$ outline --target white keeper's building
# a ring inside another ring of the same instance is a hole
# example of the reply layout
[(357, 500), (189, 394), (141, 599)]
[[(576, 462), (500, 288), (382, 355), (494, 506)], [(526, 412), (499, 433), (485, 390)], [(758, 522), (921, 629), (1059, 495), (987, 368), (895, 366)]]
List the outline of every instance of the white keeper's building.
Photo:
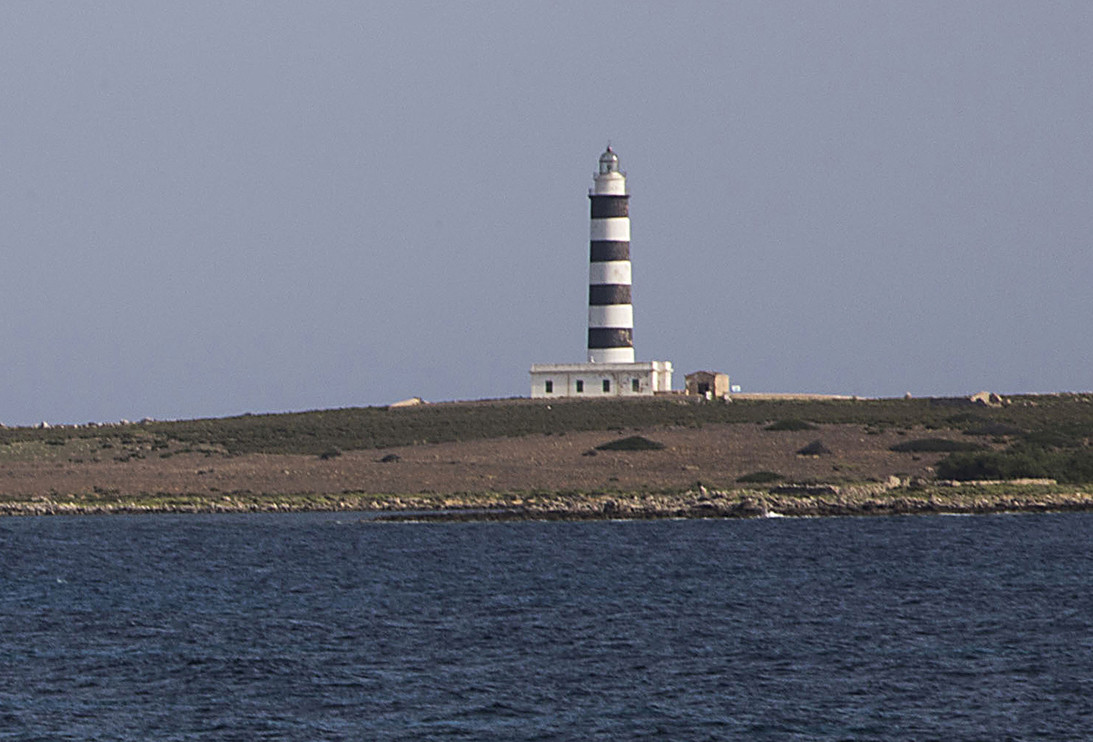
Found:
[(532, 398), (642, 396), (671, 391), (672, 364), (668, 361), (634, 362), (633, 313), (631, 294), (630, 228), (625, 174), (619, 170), (618, 157), (609, 146), (599, 159), (599, 169), (589, 194), (591, 205), (588, 328), (588, 362), (573, 364), (535, 364), (530, 368)]

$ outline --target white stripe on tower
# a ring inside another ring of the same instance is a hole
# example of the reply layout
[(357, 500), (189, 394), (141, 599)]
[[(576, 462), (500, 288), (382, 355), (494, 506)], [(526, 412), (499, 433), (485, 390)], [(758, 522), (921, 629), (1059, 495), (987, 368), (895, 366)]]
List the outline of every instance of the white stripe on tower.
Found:
[(590, 262), (589, 279), (590, 285), (631, 285), (631, 263), (627, 260), (611, 260), (611, 261)]
[[(630, 226), (628, 217), (621, 218), (593, 218), (591, 223), (590, 236), (591, 241), (607, 241), (630, 242)], [(590, 199), (596, 196), (590, 195)]]
[(618, 168), (618, 157), (609, 146), (599, 159), (599, 171), (594, 177), (594, 186), (589, 194), (591, 206), (589, 294), (588, 359), (590, 363), (634, 363), (633, 336), (633, 317), (631, 299), (630, 226), (625, 176)]

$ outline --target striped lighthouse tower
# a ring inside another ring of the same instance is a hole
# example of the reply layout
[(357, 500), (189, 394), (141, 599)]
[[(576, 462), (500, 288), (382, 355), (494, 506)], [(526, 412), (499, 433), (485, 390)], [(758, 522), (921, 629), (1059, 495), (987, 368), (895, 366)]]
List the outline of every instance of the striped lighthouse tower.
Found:
[(609, 145), (599, 159), (599, 168), (589, 195), (591, 204), (588, 357), (589, 363), (633, 363), (635, 358), (633, 346), (633, 315), (631, 298), (630, 226), (625, 176), (619, 169), (618, 157)]
[(631, 292), (630, 227), (625, 174), (619, 170), (618, 156), (609, 146), (599, 159), (599, 167), (589, 194), (591, 205), (589, 291), (588, 358), (586, 363), (534, 364), (530, 367), (531, 397), (536, 399), (559, 398), (585, 399), (611, 397), (651, 396), (672, 391), (673, 366), (670, 361), (635, 362)]

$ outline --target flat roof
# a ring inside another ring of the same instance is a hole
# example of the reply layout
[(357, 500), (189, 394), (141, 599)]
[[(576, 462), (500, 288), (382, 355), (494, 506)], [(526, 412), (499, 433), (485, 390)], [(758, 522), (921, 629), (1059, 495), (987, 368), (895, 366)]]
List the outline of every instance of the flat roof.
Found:
[(530, 373), (594, 373), (628, 371), (657, 371), (672, 370), (672, 365), (670, 361), (645, 361), (643, 362), (621, 363), (581, 363), (559, 364), (532, 364)]

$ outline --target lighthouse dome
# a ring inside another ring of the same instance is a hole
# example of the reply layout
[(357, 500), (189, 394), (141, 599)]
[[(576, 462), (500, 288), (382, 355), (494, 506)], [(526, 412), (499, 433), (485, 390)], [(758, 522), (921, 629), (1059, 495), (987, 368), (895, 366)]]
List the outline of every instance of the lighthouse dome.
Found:
[(589, 195), (603, 195), (626, 196), (625, 174), (619, 170), (619, 158), (609, 145), (598, 160), (598, 173), (594, 174), (594, 186)]
[(609, 145), (605, 152), (599, 157), (599, 173), (604, 174), (614, 172), (618, 172), (618, 157)]

